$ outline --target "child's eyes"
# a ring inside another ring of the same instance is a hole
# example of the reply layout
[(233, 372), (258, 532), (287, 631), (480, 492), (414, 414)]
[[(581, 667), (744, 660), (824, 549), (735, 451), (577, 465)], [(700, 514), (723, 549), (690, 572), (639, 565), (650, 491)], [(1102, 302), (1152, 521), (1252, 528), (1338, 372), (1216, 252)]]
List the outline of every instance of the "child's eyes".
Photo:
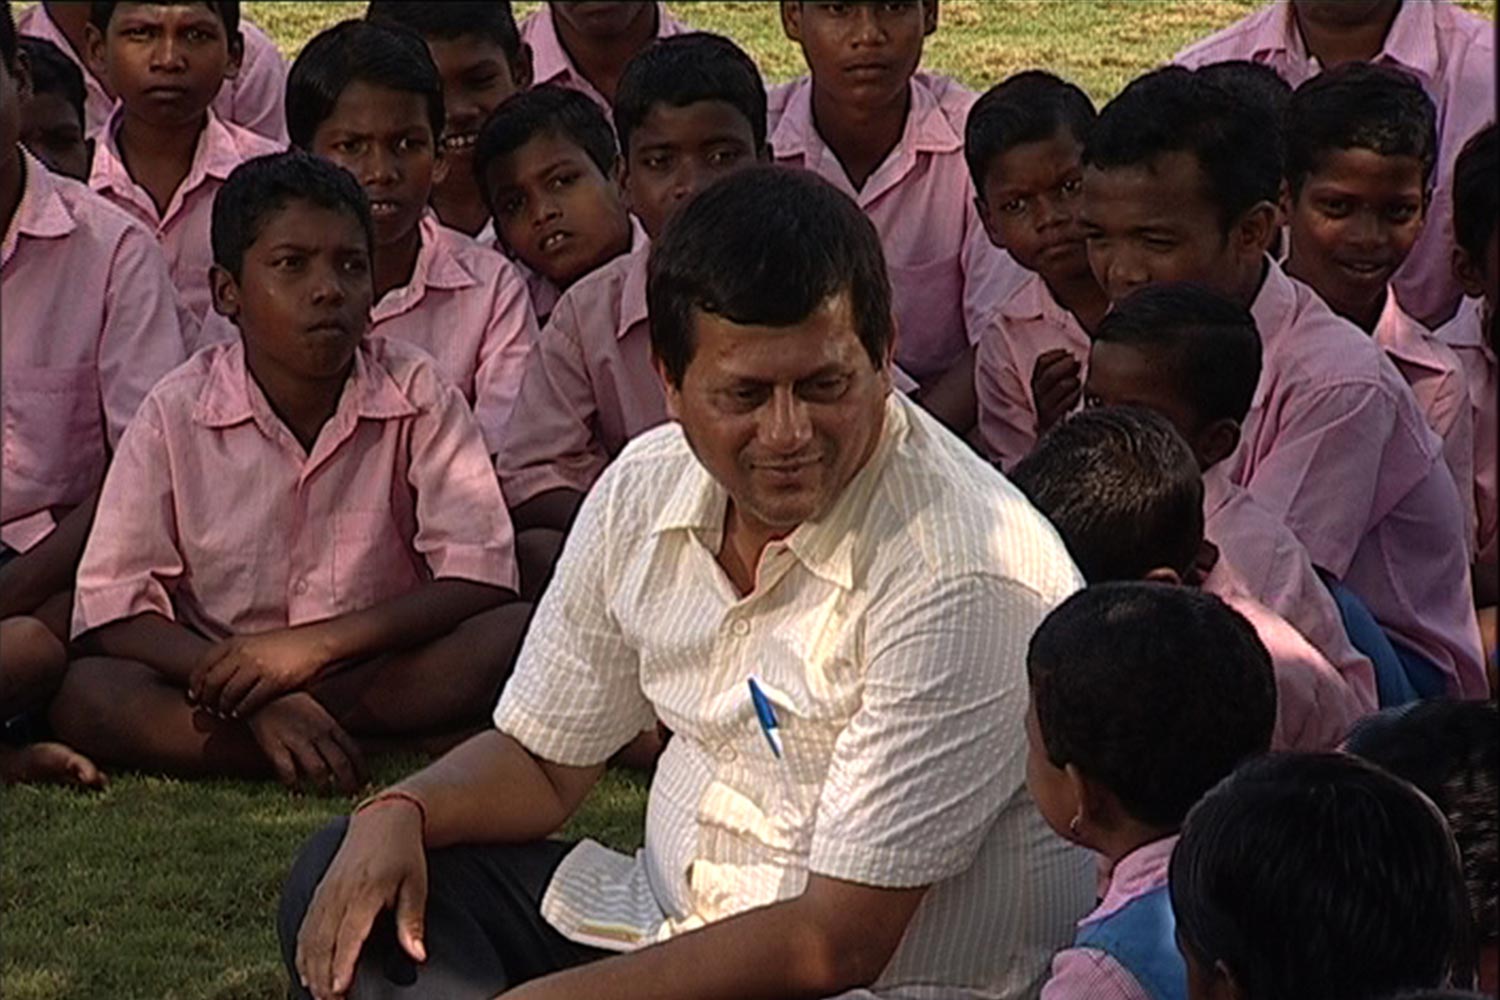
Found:
[(357, 155), (363, 148), (364, 144), (363, 140), (350, 139), (334, 141), (330, 147), (334, 152), (346, 155)]
[(499, 200), (497, 207), (501, 215), (508, 217), (513, 217), (521, 211), (525, 203), (525, 199), (521, 196), (515, 195)]
[(744, 152), (737, 148), (725, 148), (711, 152), (708, 158), (709, 164), (716, 167), (730, 166), (743, 158)]
[(356, 274), (365, 274), (369, 269), (369, 264), (367, 260), (361, 257), (356, 257), (345, 260), (342, 265), (342, 269), (347, 273)]
[(468, 89), (478, 91), (488, 90), (496, 85), (500, 79), (500, 75), (496, 72), (470, 78), (464, 82)]
[(428, 147), (425, 138), (413, 136), (403, 137), (398, 141), (397, 146), (398, 151), (403, 152), (411, 152), (424, 150)]
[(555, 175), (548, 180), (548, 186), (549, 190), (556, 191), (562, 190), (573, 185), (579, 179), (579, 173), (569, 172)]
[(1082, 178), (1074, 177), (1063, 182), (1059, 189), (1062, 193), (1069, 196), (1073, 196), (1081, 193), (1082, 189)]
[(216, 35), (209, 31), (200, 28), (191, 29), (184, 34), (190, 42), (199, 43), (216, 40)]
[(1341, 218), (1348, 215), (1351, 210), (1351, 204), (1345, 199), (1324, 199), (1319, 204), (1320, 211), (1324, 214), (1336, 218)]
[(1000, 211), (1003, 215), (1013, 216), (1017, 216), (1021, 214), (1025, 211), (1026, 205), (1025, 199), (1021, 198), (1012, 198), (1002, 203), (998, 206)]
[(1417, 206), (1409, 204), (1393, 206), (1387, 211), (1387, 217), (1389, 221), (1396, 223), (1403, 223), (1411, 221), (1418, 213)]
[(1175, 249), (1176, 245), (1175, 241), (1165, 237), (1156, 236), (1158, 237), (1146, 237), (1144, 242), (1148, 249), (1159, 252), (1164, 252)]
[(271, 263), (274, 269), (286, 271), (299, 269), (306, 259), (299, 255), (293, 255), (289, 254), (274, 258)]
[(647, 154), (643, 159), (643, 165), (650, 170), (657, 171), (665, 169), (668, 165), (670, 161), (670, 157), (664, 153)]

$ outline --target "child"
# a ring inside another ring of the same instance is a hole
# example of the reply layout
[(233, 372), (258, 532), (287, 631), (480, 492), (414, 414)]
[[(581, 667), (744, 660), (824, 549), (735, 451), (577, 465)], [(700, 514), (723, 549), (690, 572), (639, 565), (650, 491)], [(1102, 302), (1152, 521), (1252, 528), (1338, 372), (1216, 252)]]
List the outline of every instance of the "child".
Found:
[(1141, 76), (1105, 107), (1085, 149), (1083, 212), (1092, 268), (1113, 302), (1142, 285), (1180, 280), (1203, 285), (1250, 309), (1263, 344), (1263, 369), (1237, 449), (1224, 471), (1297, 534), (1316, 566), (1357, 594), (1400, 648), (1408, 674), (1424, 675), (1423, 695), (1448, 691), (1482, 698), (1485, 684), (1466, 570), (1463, 508), (1441, 454), (1441, 442), (1428, 426), (1409, 388), (1372, 340), (1332, 311), (1310, 289), (1287, 276), (1265, 255), (1275, 224), (1282, 170), (1275, 125), (1264, 111), (1179, 66)]
[(1288, 621), (1334, 665), (1366, 712), (1376, 709), (1376, 684), (1370, 661), (1352, 646), (1339, 610), (1295, 535), (1248, 492), (1228, 479), (1224, 463), (1238, 445), (1241, 424), (1250, 405), (1261, 370), (1259, 339), (1250, 313), (1212, 293), (1188, 285), (1159, 285), (1142, 289), (1121, 300), (1100, 325), (1093, 343), (1085, 389), (1087, 405), (1139, 405), (1166, 417), (1193, 450), (1202, 474), (1204, 493), (1204, 535), (1219, 557), (1201, 581), (1205, 591), (1227, 594), (1238, 587)]
[(225, 80), (237, 72), (242, 52), (237, 2), (178, 4), (121, 2), (94, 4), (86, 35), (92, 59), (119, 102), (97, 135), (89, 186), (145, 224), (162, 244), (179, 297), (195, 325), (201, 324), (210, 311), (211, 297), (207, 277), (212, 261), (208, 232), (214, 195), (233, 168), (246, 159), (276, 150), (280, 144), (217, 117), (210, 107)]
[[(284, 109), (285, 65), (274, 41), (255, 25), (242, 19), (243, 54), (237, 74), (225, 83), (213, 103), (213, 110), (221, 120), (241, 126), (281, 144), (286, 140)], [(94, 141), (113, 108), (116, 97), (100, 67), (91, 62), (86, 35), (92, 3), (75, 0), (45, 0), (24, 10), (17, 22), (21, 33), (50, 41), (81, 69), (86, 87), (86, 137)]]
[[(637, 247), (574, 284), (561, 299), (528, 362), (517, 407), (497, 458), (497, 469), (518, 528), (543, 527), (566, 530), (578, 503), (602, 470), (631, 437), (668, 419), (660, 378), (652, 366), (645, 294), (649, 244), (642, 239)], [(717, 177), (765, 159), (766, 98), (759, 72), (751, 59), (731, 41), (714, 34), (688, 33), (660, 41), (634, 59), (619, 82), (615, 119), (623, 155), (625, 196), (652, 238), (659, 235), (669, 213)]]
[(55, 45), (42, 39), (21, 37), (19, 45), (30, 72), (31, 92), (22, 109), (22, 144), (53, 172), (82, 181), (87, 181), (92, 151), (84, 136), (84, 87), (82, 73)]
[(494, 220), (497, 245), (524, 269), (538, 321), (545, 323), (560, 295), (579, 279), (643, 241), (630, 217), (620, 186), (621, 165), (613, 129), (594, 103), (576, 91), (548, 84), (514, 95), (497, 108), (481, 129), (474, 158), (475, 171)]
[(1463, 371), (1454, 353), (1402, 309), (1389, 283), (1423, 230), (1437, 150), (1435, 109), (1415, 78), (1395, 68), (1352, 63), (1334, 68), (1298, 87), (1286, 111), (1286, 197), (1291, 239), (1285, 272), (1311, 286), (1332, 309), (1375, 338), (1407, 381), (1433, 429), (1443, 439), (1445, 459), (1465, 506), (1467, 524), (1473, 525), (1473, 432)]
[(1244, 760), (1268, 751), (1276, 712), (1276, 691), (1269, 654), (1248, 622), (1216, 598), (1179, 587), (1142, 583), (1109, 583), (1086, 587), (1051, 612), (1031, 638), (1026, 662), (1031, 694), (1027, 722), (1027, 786), (1044, 818), (1058, 835), (1098, 853), (1109, 878), (1099, 906), (1079, 923), (1074, 945), (1057, 954), (1040, 1000), (1093, 1000), (1186, 997), (1186, 973), (1172, 936), (1173, 918), (1167, 894), (1167, 870), (1178, 832), (1192, 805)]
[(492, 220), (474, 171), (474, 149), (481, 125), (499, 104), (514, 93), (531, 86), (532, 56), (530, 48), (521, 42), (509, 0), (495, 0), (481, 4), (448, 0), (371, 0), (366, 13), (367, 20), (399, 25), (423, 36), (443, 82), (445, 118), (440, 150), (447, 166), (440, 181), (434, 184), (431, 203), (442, 223), (487, 244), (493, 242)]
[(1478, 936), (1478, 988), (1493, 997), (1500, 988), (1500, 821), (1497, 792), (1500, 788), (1500, 714), (1495, 704), (1440, 700), (1374, 716), (1361, 723), (1350, 736), (1346, 749), (1413, 783), (1442, 810), (1458, 845), (1471, 911)]
[[(1146, 580), (1197, 587), (1203, 544), (1203, 484), (1193, 452), (1163, 417), (1144, 409), (1115, 407), (1090, 409), (1074, 414), (1048, 432), (1012, 472), (1012, 481), (1053, 524), (1088, 583)], [(1328, 749), (1336, 746), (1367, 708), (1364, 701), (1317, 650), (1287, 622), (1255, 600), (1230, 576), (1216, 595), (1248, 619), (1271, 654), (1278, 692), (1273, 747), (1280, 749)]]
[(776, 162), (811, 169), (855, 199), (880, 232), (892, 285), (899, 332), (896, 362), (922, 385), (920, 399), (944, 422), (963, 435), (975, 425), (974, 345), (995, 311), (1026, 275), (990, 244), (974, 206), (975, 190), (963, 157), (963, 127), (974, 96), (950, 79), (917, 72), (925, 37), (937, 30), (937, 0), (873, 4), (829, 4), (782, 0), (781, 13), (785, 34), (800, 45), (811, 74), (772, 90), (769, 105), (770, 142)]
[(234, 171), (216, 201), (213, 222), (215, 305), (236, 324), (242, 340), (202, 350), (154, 388), (120, 445), (79, 572), (73, 630), (82, 648), (98, 655), (73, 662), (51, 712), (55, 729), (103, 759), (178, 774), (276, 774), (287, 784), (333, 782), (346, 791), (359, 785), (362, 740), (397, 746), (450, 738), (482, 722), (513, 657), (529, 607), (511, 599), (516, 583), (510, 524), (469, 408), (424, 353), (392, 338), (365, 338), (372, 301), (373, 224), (363, 193), (348, 173), (307, 153), (293, 152), (252, 160)]
[(1471, 930), (1463, 881), (1451, 834), (1434, 806), (1407, 783), (1355, 757), (1343, 754), (1274, 754), (1245, 763), (1191, 810), (1168, 868), (1177, 939), (1187, 967), (1190, 996), (1272, 1000), (1296, 997), (1323, 1000), (1371, 1000), (1405, 990), (1467, 983)]
[(583, 93), (607, 116), (611, 115), (617, 87), (629, 62), (657, 40), (683, 33), (690, 29), (670, 17), (664, 4), (649, 0), (583, 4), (548, 0), (520, 24), (521, 39), (533, 52), (534, 79), (537, 84), (553, 84)]
[(1108, 301), (1090, 269), (1076, 207), (1082, 188), (1081, 149), (1098, 114), (1082, 90), (1048, 73), (1029, 71), (1013, 76), (984, 94), (970, 111), (965, 132), (965, 154), (977, 196), (978, 213), (990, 240), (1030, 275), (1003, 304), (981, 336), (976, 351), (976, 389), (981, 437), (990, 458), (1007, 470), (1028, 453), (1038, 437), (1079, 404), (1090, 335), (1108, 308)]
[[(63, 677), (66, 665), (66, 654), (62, 641), (40, 620), (24, 615), (0, 619), (0, 650), (4, 651), (0, 665), (0, 719), (9, 720), (44, 708)], [(0, 783), (55, 783), (97, 788), (105, 785), (105, 777), (93, 762), (66, 745), (50, 741), (41, 741), (18, 746), (0, 742)]]
[(1455, 158), (1463, 141), (1494, 116), (1496, 103), (1494, 22), (1465, 10), (1449, 0), (1342, 2), (1294, 0), (1271, 3), (1239, 22), (1179, 53), (1174, 61), (1191, 68), (1227, 59), (1249, 59), (1269, 66), (1294, 87), (1340, 62), (1361, 61), (1403, 68), (1417, 77), (1436, 105), (1441, 126), (1434, 198), (1426, 225), (1410, 256), (1394, 277), (1394, 287), (1404, 309), (1426, 326), (1434, 327), (1451, 316), (1462, 295), (1448, 268), (1455, 223), (1449, 212), (1449, 192)]

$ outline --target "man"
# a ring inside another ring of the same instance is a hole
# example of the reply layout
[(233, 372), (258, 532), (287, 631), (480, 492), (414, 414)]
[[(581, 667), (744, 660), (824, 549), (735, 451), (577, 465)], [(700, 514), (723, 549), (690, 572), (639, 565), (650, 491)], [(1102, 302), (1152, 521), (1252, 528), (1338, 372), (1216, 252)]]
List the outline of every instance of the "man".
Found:
[[(810, 173), (761, 166), (720, 180), (686, 207), (654, 248), (647, 279), (653, 350), (674, 422), (645, 433), (623, 451), (587, 497), (496, 715), (496, 727), (372, 800), (310, 843), (289, 880), (280, 920), (284, 954), (312, 996), (480, 997), (521, 985), (507, 997), (785, 998), (790, 997), (1015, 997), (1032, 993), (1093, 895), (1088, 858), (1046, 832), (1024, 786), (1027, 640), (1044, 616), (1081, 583), (1056, 534), (1009, 484), (916, 406), (890, 390), (894, 323), (878, 235), (853, 202)], [(608, 758), (650, 722), (653, 712), (676, 734), (660, 760), (648, 807), (645, 849), (632, 859), (587, 842), (575, 847), (546, 840), (585, 799)]]

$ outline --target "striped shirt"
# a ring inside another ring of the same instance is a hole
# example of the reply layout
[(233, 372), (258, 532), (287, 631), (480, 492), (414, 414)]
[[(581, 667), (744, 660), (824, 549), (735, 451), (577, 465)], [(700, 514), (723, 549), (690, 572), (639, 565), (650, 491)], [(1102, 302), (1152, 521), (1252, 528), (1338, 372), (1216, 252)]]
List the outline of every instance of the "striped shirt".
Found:
[[(931, 886), (888, 967), (864, 996), (1006, 998), (1034, 994), (1052, 956), (1093, 901), (1089, 856), (1050, 834), (1025, 789), (1026, 644), (1042, 617), (1082, 583), (1054, 530), (1002, 477), (910, 401), (891, 394), (878, 447), (827, 513), (765, 548), (751, 593), (740, 597), (716, 562), (729, 498), (693, 456), (679, 424), (667, 423), (636, 438), (605, 472), (585, 502), (496, 713), (496, 725), (541, 758), (575, 767), (601, 762), (658, 716), (676, 734), (659, 763), (649, 800), (644, 851), (629, 859), (586, 841), (563, 861), (548, 890), (542, 913), (573, 940), (625, 950), (801, 893), (811, 873), (883, 888)], [(746, 681), (753, 674), (775, 709), (785, 750), (778, 761), (759, 728)]]

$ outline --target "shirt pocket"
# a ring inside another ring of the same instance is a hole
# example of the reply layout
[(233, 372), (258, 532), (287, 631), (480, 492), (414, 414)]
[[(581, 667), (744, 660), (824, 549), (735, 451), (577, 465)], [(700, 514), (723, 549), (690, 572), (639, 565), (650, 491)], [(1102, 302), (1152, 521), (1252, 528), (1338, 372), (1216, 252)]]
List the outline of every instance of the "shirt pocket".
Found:
[(394, 518), (389, 511), (342, 511), (333, 516), (332, 553), (333, 582), (337, 613), (342, 614), (364, 609), (413, 589), (421, 581), (415, 567), (411, 548), (399, 535)]
[(64, 502), (80, 500), (98, 481), (105, 463), (105, 449), (96, 370), (92, 365), (38, 368), (10, 367), (3, 380), (3, 467), (11, 486), (27, 484), (45, 488)]
[(964, 316), (964, 282), (961, 255), (956, 253), (923, 263), (890, 263), (888, 267), (898, 328), (897, 359), (917, 380), (923, 380), (947, 368), (967, 346)]

